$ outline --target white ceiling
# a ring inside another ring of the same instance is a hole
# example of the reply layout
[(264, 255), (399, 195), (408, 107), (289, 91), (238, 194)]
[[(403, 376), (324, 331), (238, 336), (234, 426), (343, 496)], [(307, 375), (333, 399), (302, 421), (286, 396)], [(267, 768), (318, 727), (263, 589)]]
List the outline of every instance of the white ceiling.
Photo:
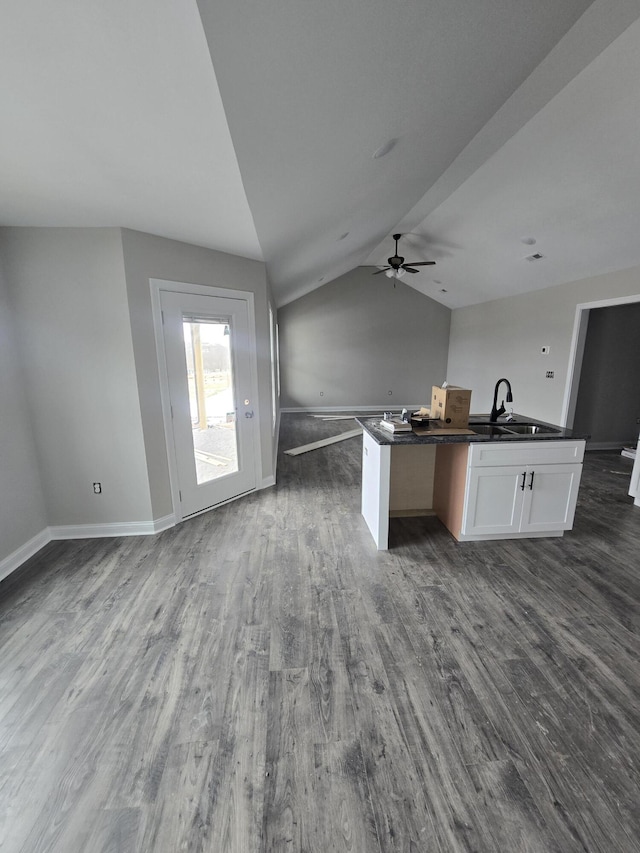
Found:
[(123, 226), (256, 258), (262, 258), (195, 0), (28, 0), (3, 0), (0, 33), (0, 117), (0, 224), (48, 226)]
[[(640, 263), (640, 3), (636, 0), (536, 0), (536, 4), (499, 0), (359, 0), (304, 3), (299, 0), (198, 0), (57, 0), (5, 0), (0, 38), (0, 116), (0, 225), (125, 226), (265, 261), (277, 303), (284, 304), (361, 264), (382, 264), (393, 251), (392, 232), (407, 233), (399, 249), (409, 260), (434, 259), (438, 265), (410, 278), (413, 286), (453, 308)], [(387, 156), (374, 160), (373, 153), (392, 138), (398, 141)], [(546, 257), (533, 264), (522, 259), (536, 250)], [(535, 246), (523, 245), (522, 237), (535, 237)]]

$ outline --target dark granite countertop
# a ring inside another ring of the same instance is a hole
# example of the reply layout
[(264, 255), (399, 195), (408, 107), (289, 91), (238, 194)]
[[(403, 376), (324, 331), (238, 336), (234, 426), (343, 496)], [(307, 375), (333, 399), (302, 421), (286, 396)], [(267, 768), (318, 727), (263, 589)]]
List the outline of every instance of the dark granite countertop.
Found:
[[(495, 426), (490, 423), (488, 414), (471, 414), (468, 429), (474, 430), (474, 424), (482, 431), (474, 434), (438, 434), (419, 435), (414, 432), (391, 433), (378, 425), (383, 416), (372, 418), (356, 418), (357, 423), (380, 445), (408, 445), (495, 442), (509, 442), (563, 440), (587, 440), (589, 435), (519, 414), (514, 414), (512, 421), (506, 421), (503, 417)], [(539, 426), (542, 431), (531, 434), (522, 434), (502, 432), (512, 426), (516, 427), (525, 424)]]

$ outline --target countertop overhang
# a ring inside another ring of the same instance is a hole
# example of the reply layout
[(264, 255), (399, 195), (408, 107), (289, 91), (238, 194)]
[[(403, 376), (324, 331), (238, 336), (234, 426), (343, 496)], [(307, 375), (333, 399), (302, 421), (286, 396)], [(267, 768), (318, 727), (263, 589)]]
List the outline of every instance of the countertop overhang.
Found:
[[(514, 414), (512, 421), (501, 420), (496, 424), (491, 424), (488, 414), (471, 414), (469, 420), (484, 426), (493, 425), (507, 427), (511, 424), (532, 424), (552, 429), (554, 431), (531, 434), (508, 434), (504, 433), (488, 434), (438, 434), (418, 435), (414, 431), (408, 432), (391, 433), (379, 425), (382, 416), (373, 418), (356, 418), (357, 423), (380, 445), (459, 444), (497, 442), (518, 442), (570, 440), (588, 440), (589, 435), (519, 414)], [(467, 428), (473, 431), (473, 424)]]

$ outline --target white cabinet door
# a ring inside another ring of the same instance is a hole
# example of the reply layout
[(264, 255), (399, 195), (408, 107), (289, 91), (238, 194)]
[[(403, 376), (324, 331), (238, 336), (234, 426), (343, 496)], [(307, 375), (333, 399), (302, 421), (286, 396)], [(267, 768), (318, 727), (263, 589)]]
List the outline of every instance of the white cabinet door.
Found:
[(527, 532), (566, 530), (572, 528), (581, 474), (582, 466), (577, 464), (566, 464), (564, 465), (538, 465), (527, 469), (520, 531)]
[(572, 529), (582, 467), (578, 464), (562, 465), (504, 466), (469, 468), (466, 503), (461, 533), (466, 537), (486, 536), (501, 534), (537, 534)]
[(465, 535), (505, 534), (519, 532), (524, 494), (522, 490), (523, 479), (526, 475), (526, 466), (498, 466), (488, 467), (470, 468), (467, 486), (467, 494), (461, 532)]

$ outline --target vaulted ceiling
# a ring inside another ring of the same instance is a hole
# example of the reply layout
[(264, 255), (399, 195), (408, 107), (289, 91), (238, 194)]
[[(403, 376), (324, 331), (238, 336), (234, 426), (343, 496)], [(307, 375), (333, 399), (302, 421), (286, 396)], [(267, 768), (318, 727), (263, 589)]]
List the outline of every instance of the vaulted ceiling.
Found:
[[(452, 308), (640, 264), (640, 4), (635, 0), (540, 0), (530, 4), (503, 0), (324, 0), (315, 4), (306, 0), (85, 0), (5, 0), (0, 38), (0, 116), (0, 225), (123, 226), (265, 261), (276, 301), (282, 305), (362, 264), (383, 265), (393, 249), (392, 232), (402, 232), (401, 251), (409, 260), (434, 259), (437, 264), (402, 280)], [(544, 256), (534, 263), (524, 259), (535, 252)]]

